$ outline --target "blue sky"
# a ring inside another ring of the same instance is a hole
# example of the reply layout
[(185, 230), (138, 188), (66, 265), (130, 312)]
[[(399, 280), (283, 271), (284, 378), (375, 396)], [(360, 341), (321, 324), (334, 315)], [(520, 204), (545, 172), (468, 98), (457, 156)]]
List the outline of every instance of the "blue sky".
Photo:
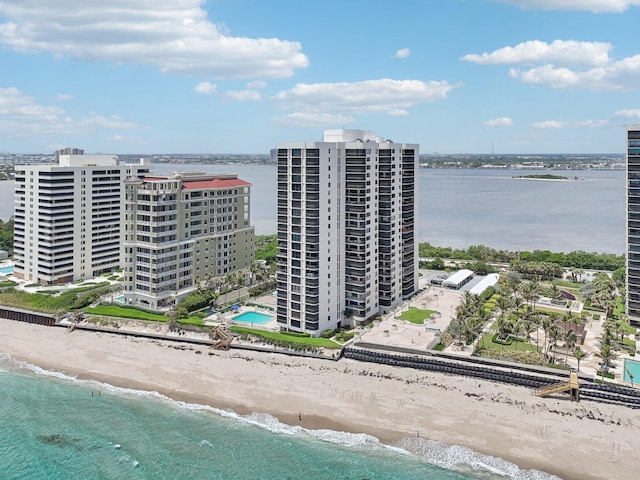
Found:
[(548, 153), (623, 153), (625, 142), (625, 125), (640, 123), (640, 0), (304, 0), (0, 0), (0, 152), (49, 153), (66, 145), (104, 153), (267, 153), (280, 141), (321, 140), (323, 128), (362, 128), (398, 142), (419, 143), (422, 153)]

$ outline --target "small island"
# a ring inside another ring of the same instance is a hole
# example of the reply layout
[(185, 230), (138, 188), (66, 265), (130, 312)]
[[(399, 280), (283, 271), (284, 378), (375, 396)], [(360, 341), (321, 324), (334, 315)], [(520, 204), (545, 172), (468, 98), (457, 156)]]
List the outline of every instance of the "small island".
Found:
[[(549, 174), (534, 174), (530, 175), (518, 176), (514, 176), (511, 178), (518, 179), (538, 180), (553, 181), (562, 181), (571, 180), (571, 178), (565, 176)], [(573, 177), (573, 180), (578, 180), (578, 177)]]

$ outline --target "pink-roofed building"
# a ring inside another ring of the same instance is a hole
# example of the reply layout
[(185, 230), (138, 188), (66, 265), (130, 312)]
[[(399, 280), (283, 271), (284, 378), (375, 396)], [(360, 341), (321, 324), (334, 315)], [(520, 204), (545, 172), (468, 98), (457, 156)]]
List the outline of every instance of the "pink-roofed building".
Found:
[(203, 172), (191, 172), (162, 176), (148, 176), (141, 178), (130, 178), (125, 181), (123, 258), (124, 262), (125, 303), (156, 309), (167, 308), (193, 291), (203, 282), (224, 277), (228, 274), (249, 268), (254, 257), (254, 228), (250, 223), (250, 183), (238, 178), (236, 174), (211, 174)]

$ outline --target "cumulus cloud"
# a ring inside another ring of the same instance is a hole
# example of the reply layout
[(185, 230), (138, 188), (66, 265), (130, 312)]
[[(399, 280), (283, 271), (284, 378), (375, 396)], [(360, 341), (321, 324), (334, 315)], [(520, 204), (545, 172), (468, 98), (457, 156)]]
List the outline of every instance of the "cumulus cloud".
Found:
[(511, 118), (507, 117), (502, 117), (490, 120), (484, 122), (484, 125), (488, 127), (510, 127), (513, 125), (513, 121)]
[(258, 101), (262, 98), (260, 93), (256, 91), (252, 90), (241, 90), (239, 91), (229, 91), (225, 93), (225, 99), (229, 101), (236, 101), (240, 102), (247, 101)]
[(211, 94), (216, 93), (217, 89), (217, 85), (209, 82), (200, 82), (194, 89), (195, 92), (201, 94)]
[(66, 101), (70, 100), (74, 98), (72, 95), (66, 94), (60, 94), (55, 98), (59, 101)]
[(563, 67), (559, 67), (549, 64), (527, 70), (511, 69), (510, 75), (528, 84), (548, 86), (554, 88), (563, 89), (574, 88), (579, 89), (627, 91), (637, 89), (640, 82), (640, 54), (600, 67), (581, 71)]
[(603, 13), (607, 12), (616, 13), (625, 11), (631, 6), (636, 6), (640, 5), (640, 0), (497, 0), (502, 2), (530, 9), (558, 10), (579, 11), (590, 11), (596, 13)]
[(389, 111), (388, 110), (388, 115), (395, 116), (405, 116), (409, 114), (406, 110), (402, 109), (393, 109)]
[(340, 115), (336, 115), (323, 113), (299, 112), (296, 112), (280, 116), (274, 118), (274, 121), (282, 125), (292, 127), (330, 127), (338, 125), (345, 125), (354, 123), (355, 119), (351, 117)]
[(454, 86), (445, 81), (432, 81), (379, 79), (359, 82), (346, 82), (307, 84), (301, 83), (288, 90), (283, 90), (271, 98), (280, 104), (282, 108), (316, 112), (344, 112), (353, 113), (376, 112), (390, 112), (400, 109), (405, 109), (422, 102), (444, 99)]
[(541, 129), (557, 129), (562, 128), (566, 126), (566, 123), (561, 121), (551, 120), (547, 120), (549, 121), (544, 121), (536, 122), (532, 124), (532, 128)]
[(609, 57), (612, 44), (600, 42), (584, 42), (556, 40), (549, 44), (537, 40), (517, 44), (515, 47), (508, 46), (491, 52), (464, 55), (460, 60), (489, 65), (533, 65), (529, 68), (510, 67), (508, 76), (528, 84), (546, 86), (559, 89), (611, 90), (624, 91), (637, 89), (640, 84), (640, 54), (617, 61)]
[(22, 53), (48, 52), (58, 57), (71, 58), (82, 61), (104, 61), (119, 64), (138, 64), (152, 66), (167, 74), (200, 75), (216, 78), (289, 77), (298, 69), (308, 66), (308, 59), (301, 51), (301, 43), (273, 38), (251, 38), (231, 35), (222, 28), (210, 21), (201, 6), (204, 0), (92, 0), (89, 5), (85, 0), (4, 0), (0, 2), (0, 44)]
[(461, 60), (480, 64), (501, 65), (551, 63), (587, 66), (603, 65), (609, 62), (609, 52), (612, 48), (612, 44), (601, 42), (582, 42), (571, 40), (555, 40), (551, 43), (535, 40), (519, 43), (514, 47), (509, 46), (501, 48), (492, 52), (485, 52), (481, 54), (470, 54), (463, 56)]
[(57, 106), (41, 105), (37, 100), (14, 87), (4, 88), (0, 87), (0, 136), (8, 138), (24, 138), (38, 136), (83, 133), (102, 128), (111, 129), (136, 129), (141, 127), (116, 115), (105, 116), (92, 112), (84, 118), (76, 119), (69, 117), (63, 109)]
[(406, 58), (410, 56), (410, 49), (408, 48), (403, 48), (398, 50), (397, 50), (395, 54), (394, 55), (395, 58)]

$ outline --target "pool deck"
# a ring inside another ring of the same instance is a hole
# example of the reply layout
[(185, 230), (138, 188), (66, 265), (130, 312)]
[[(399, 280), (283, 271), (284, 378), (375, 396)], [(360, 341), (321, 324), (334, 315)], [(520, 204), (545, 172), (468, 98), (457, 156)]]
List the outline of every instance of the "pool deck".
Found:
[[(455, 309), (459, 303), (462, 293), (457, 291), (439, 287), (428, 287), (414, 298), (401, 304), (394, 310), (386, 315), (379, 321), (374, 321), (373, 327), (364, 329), (356, 338), (355, 343), (360, 342), (384, 347), (408, 349), (424, 352), (439, 342), (439, 334), (445, 331), (455, 313)], [(422, 325), (409, 322), (398, 317), (411, 307), (426, 310), (433, 310), (437, 312)]]

